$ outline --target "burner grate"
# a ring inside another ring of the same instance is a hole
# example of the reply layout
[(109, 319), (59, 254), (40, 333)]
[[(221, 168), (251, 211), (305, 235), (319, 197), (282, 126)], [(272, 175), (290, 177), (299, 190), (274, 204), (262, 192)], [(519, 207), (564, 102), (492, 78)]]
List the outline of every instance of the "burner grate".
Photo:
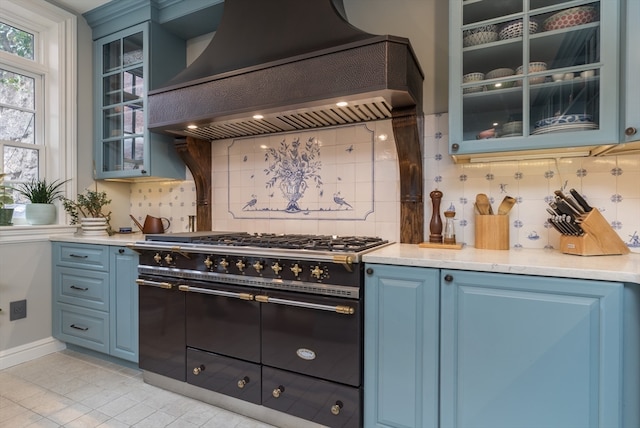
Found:
[(313, 235), (293, 234), (294, 235), (266, 234), (232, 233), (234, 234), (222, 234), (211, 236), (200, 237), (191, 242), (198, 244), (230, 246), (243, 246), (263, 248), (270, 248), (293, 249), (340, 252), (341, 251), (350, 251), (354, 252), (367, 250), (389, 242), (380, 238), (374, 237), (350, 236)]

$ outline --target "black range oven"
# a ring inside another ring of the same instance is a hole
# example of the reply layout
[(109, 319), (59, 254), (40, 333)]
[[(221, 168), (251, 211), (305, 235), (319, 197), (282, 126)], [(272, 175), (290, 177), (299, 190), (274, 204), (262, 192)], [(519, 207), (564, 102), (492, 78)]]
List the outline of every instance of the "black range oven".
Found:
[(360, 427), (362, 423), (363, 321), (363, 254), (389, 243), (379, 238), (264, 234), (197, 232), (186, 234), (148, 236), (130, 247), (140, 254), (139, 277), (140, 315), (140, 367), (151, 372), (332, 427)]

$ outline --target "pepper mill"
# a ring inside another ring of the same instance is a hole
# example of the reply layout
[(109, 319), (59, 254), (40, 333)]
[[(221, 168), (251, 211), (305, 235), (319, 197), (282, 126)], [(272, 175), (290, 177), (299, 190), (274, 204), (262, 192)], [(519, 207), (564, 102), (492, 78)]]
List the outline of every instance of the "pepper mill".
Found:
[(443, 227), (442, 220), (440, 214), (440, 205), (443, 194), (440, 190), (435, 190), (430, 193), (430, 197), (432, 200), (432, 215), (430, 223), (430, 231), (429, 242), (434, 243), (443, 243), (442, 233)]

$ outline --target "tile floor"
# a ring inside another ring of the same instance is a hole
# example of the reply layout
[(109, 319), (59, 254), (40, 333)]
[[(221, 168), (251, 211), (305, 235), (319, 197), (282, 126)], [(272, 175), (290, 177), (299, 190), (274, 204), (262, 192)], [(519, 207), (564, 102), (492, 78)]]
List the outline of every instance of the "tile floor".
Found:
[(122, 366), (71, 350), (64, 350), (21, 364), (0, 371), (0, 428), (36, 427), (83, 427), (118, 428), (125, 427), (148, 428), (171, 427), (180, 428), (203, 427), (228, 428), (273, 428), (272, 426), (144, 383), (139, 370)]

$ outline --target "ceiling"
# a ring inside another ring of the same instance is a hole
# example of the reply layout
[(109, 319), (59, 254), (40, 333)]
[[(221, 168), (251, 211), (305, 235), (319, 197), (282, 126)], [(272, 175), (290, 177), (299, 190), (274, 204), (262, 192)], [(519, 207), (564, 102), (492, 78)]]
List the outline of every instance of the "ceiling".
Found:
[(53, 2), (57, 3), (70, 9), (78, 13), (82, 14), (88, 11), (98, 7), (104, 4), (109, 2), (111, 0), (54, 0)]

